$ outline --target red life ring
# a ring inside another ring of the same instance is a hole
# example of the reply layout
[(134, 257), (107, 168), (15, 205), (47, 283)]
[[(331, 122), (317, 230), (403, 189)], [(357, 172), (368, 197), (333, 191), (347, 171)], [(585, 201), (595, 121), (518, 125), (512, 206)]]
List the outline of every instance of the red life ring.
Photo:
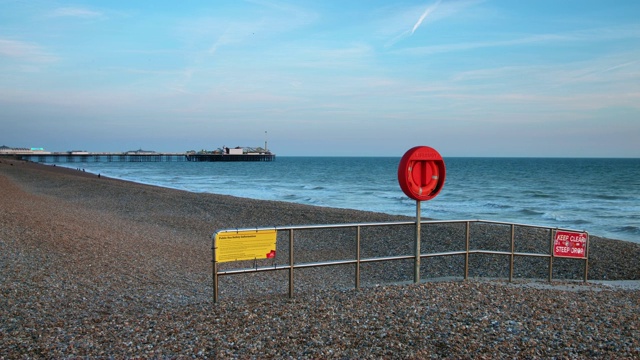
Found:
[(430, 147), (422, 146), (411, 148), (402, 158), (398, 170), (398, 178), (400, 186), (404, 193), (411, 198), (420, 201), (432, 199), (439, 193), (443, 186), (445, 178), (445, 165), (439, 153)]

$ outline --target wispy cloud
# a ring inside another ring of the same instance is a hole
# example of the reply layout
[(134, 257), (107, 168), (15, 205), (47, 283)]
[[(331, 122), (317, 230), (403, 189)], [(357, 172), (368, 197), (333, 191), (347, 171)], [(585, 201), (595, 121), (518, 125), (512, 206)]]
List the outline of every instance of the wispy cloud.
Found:
[(436, 3), (431, 5), (427, 7), (413, 27), (411, 31), (411, 34), (415, 33), (415, 32), (421, 25), (427, 16), (437, 9), (441, 2), (441, 0), (438, 0)]
[(12, 58), (22, 61), (43, 63), (57, 60), (56, 57), (48, 53), (41, 47), (37, 45), (21, 41), (4, 39), (0, 39), (0, 56)]
[(536, 34), (510, 39), (504, 40), (469, 42), (433, 46), (417, 47), (400, 51), (412, 54), (421, 55), (471, 50), (483, 48), (503, 47), (533, 44), (550, 44), (566, 42), (591, 42), (615, 40), (635, 38), (640, 38), (640, 27), (636, 26), (622, 26), (618, 27), (598, 28), (560, 33)]
[(49, 14), (49, 17), (67, 17), (88, 18), (94, 18), (101, 17), (103, 14), (100, 12), (95, 11), (83, 8), (71, 7), (65, 7), (61, 8), (57, 8)]
[(403, 52), (422, 55), (431, 54), (470, 50), (483, 48), (500, 47), (513, 46), (537, 43), (545, 43), (561, 41), (567, 41), (571, 40), (571, 37), (557, 34), (544, 34), (540, 35), (533, 35), (514, 39), (506, 40), (471, 42), (451, 44), (420, 47), (410, 48), (412, 49), (400, 50)]
[[(525, 105), (537, 104), (540, 109), (546, 108), (565, 113), (603, 109), (609, 107), (626, 107), (640, 110), (640, 62), (632, 59), (638, 59), (637, 51), (564, 63), (534, 64), (481, 69), (461, 72), (444, 81), (458, 89), (440, 94), (427, 94), (431, 97), (438, 96), (447, 96), (458, 101), (465, 101), (479, 106), (483, 103), (492, 103), (497, 107), (516, 104)], [(500, 111), (511, 111), (508, 106)], [(559, 112), (553, 116), (562, 116)]]
[[(383, 27), (388, 29), (382, 31), (392, 34), (393, 38), (386, 43), (384, 47), (389, 47), (394, 45), (405, 38), (413, 36), (418, 29), (424, 26), (426, 21), (436, 22), (456, 15), (462, 12), (467, 8), (475, 5), (482, 1), (476, 0), (464, 0), (453, 2), (445, 2), (438, 0), (436, 2), (429, 5), (425, 8), (421, 7), (413, 7), (401, 9), (400, 11), (395, 11), (395, 15), (392, 15), (390, 20), (385, 18), (385, 23)], [(409, 22), (414, 25), (410, 28), (406, 28)]]

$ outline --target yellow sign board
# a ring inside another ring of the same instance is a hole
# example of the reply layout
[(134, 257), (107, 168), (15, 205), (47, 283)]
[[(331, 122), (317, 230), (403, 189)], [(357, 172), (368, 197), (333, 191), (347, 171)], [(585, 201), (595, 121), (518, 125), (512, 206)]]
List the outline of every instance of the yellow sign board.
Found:
[(244, 260), (265, 259), (274, 258), (276, 253), (276, 236), (277, 232), (274, 228), (273, 230), (244, 231), (234, 232), (224, 232), (215, 234), (215, 261), (219, 262), (240, 261)]

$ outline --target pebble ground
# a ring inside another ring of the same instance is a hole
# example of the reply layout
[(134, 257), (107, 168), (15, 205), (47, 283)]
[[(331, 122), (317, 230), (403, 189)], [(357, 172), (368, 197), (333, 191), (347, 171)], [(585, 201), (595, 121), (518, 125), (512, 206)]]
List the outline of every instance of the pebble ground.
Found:
[[(582, 261), (555, 261), (554, 282), (543, 287), (529, 286), (531, 279), (544, 280), (548, 275), (547, 259), (517, 259), (514, 270), (515, 282), (508, 283), (509, 265), (503, 256), (477, 255), (470, 260), (470, 280), (457, 280), (464, 274), (462, 256), (424, 259), (423, 279), (444, 278), (455, 280), (411, 284), (412, 262), (362, 266), (362, 288), (353, 289), (353, 267), (345, 266), (296, 271), (294, 298), (288, 299), (285, 272), (221, 277), (219, 303), (212, 303), (211, 260), (211, 234), (218, 229), (281, 225), (395, 221), (408, 219), (389, 215), (183, 192), (114, 180), (75, 170), (0, 159), (0, 358), (313, 358), (453, 358), (457, 359), (536, 358), (576, 359), (591, 358), (640, 358), (640, 291), (579, 282), (584, 268)], [(640, 244), (592, 237), (588, 276), (595, 280), (640, 280)], [(296, 262), (352, 257), (353, 233), (328, 231), (317, 235), (301, 232), (296, 240)], [(412, 252), (412, 227), (363, 230), (363, 256), (381, 256)], [(460, 225), (436, 225), (424, 230), (424, 253), (464, 249)], [(474, 224), (472, 247), (488, 250), (504, 250), (504, 227)], [(516, 232), (517, 251), (546, 251), (549, 237), (527, 227)], [(279, 239), (277, 263), (287, 262), (287, 239)]]

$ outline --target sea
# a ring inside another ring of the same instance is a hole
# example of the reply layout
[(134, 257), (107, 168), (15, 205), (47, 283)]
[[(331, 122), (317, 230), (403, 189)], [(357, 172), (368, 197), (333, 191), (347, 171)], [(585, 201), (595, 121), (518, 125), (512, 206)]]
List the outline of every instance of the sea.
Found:
[[(421, 202), (421, 213), (423, 217), (439, 220), (489, 220), (587, 231), (591, 235), (640, 243), (640, 159), (628, 158), (499, 158), (453, 157), (445, 158), (446, 176), (444, 187), (434, 199)], [(57, 163), (61, 165), (124, 180), (199, 193), (223, 194), (255, 199), (281, 201), (319, 206), (362, 210), (416, 217), (416, 201), (407, 197), (400, 188), (397, 175), (400, 157), (316, 157), (278, 156), (275, 161), (267, 162), (103, 162)]]

